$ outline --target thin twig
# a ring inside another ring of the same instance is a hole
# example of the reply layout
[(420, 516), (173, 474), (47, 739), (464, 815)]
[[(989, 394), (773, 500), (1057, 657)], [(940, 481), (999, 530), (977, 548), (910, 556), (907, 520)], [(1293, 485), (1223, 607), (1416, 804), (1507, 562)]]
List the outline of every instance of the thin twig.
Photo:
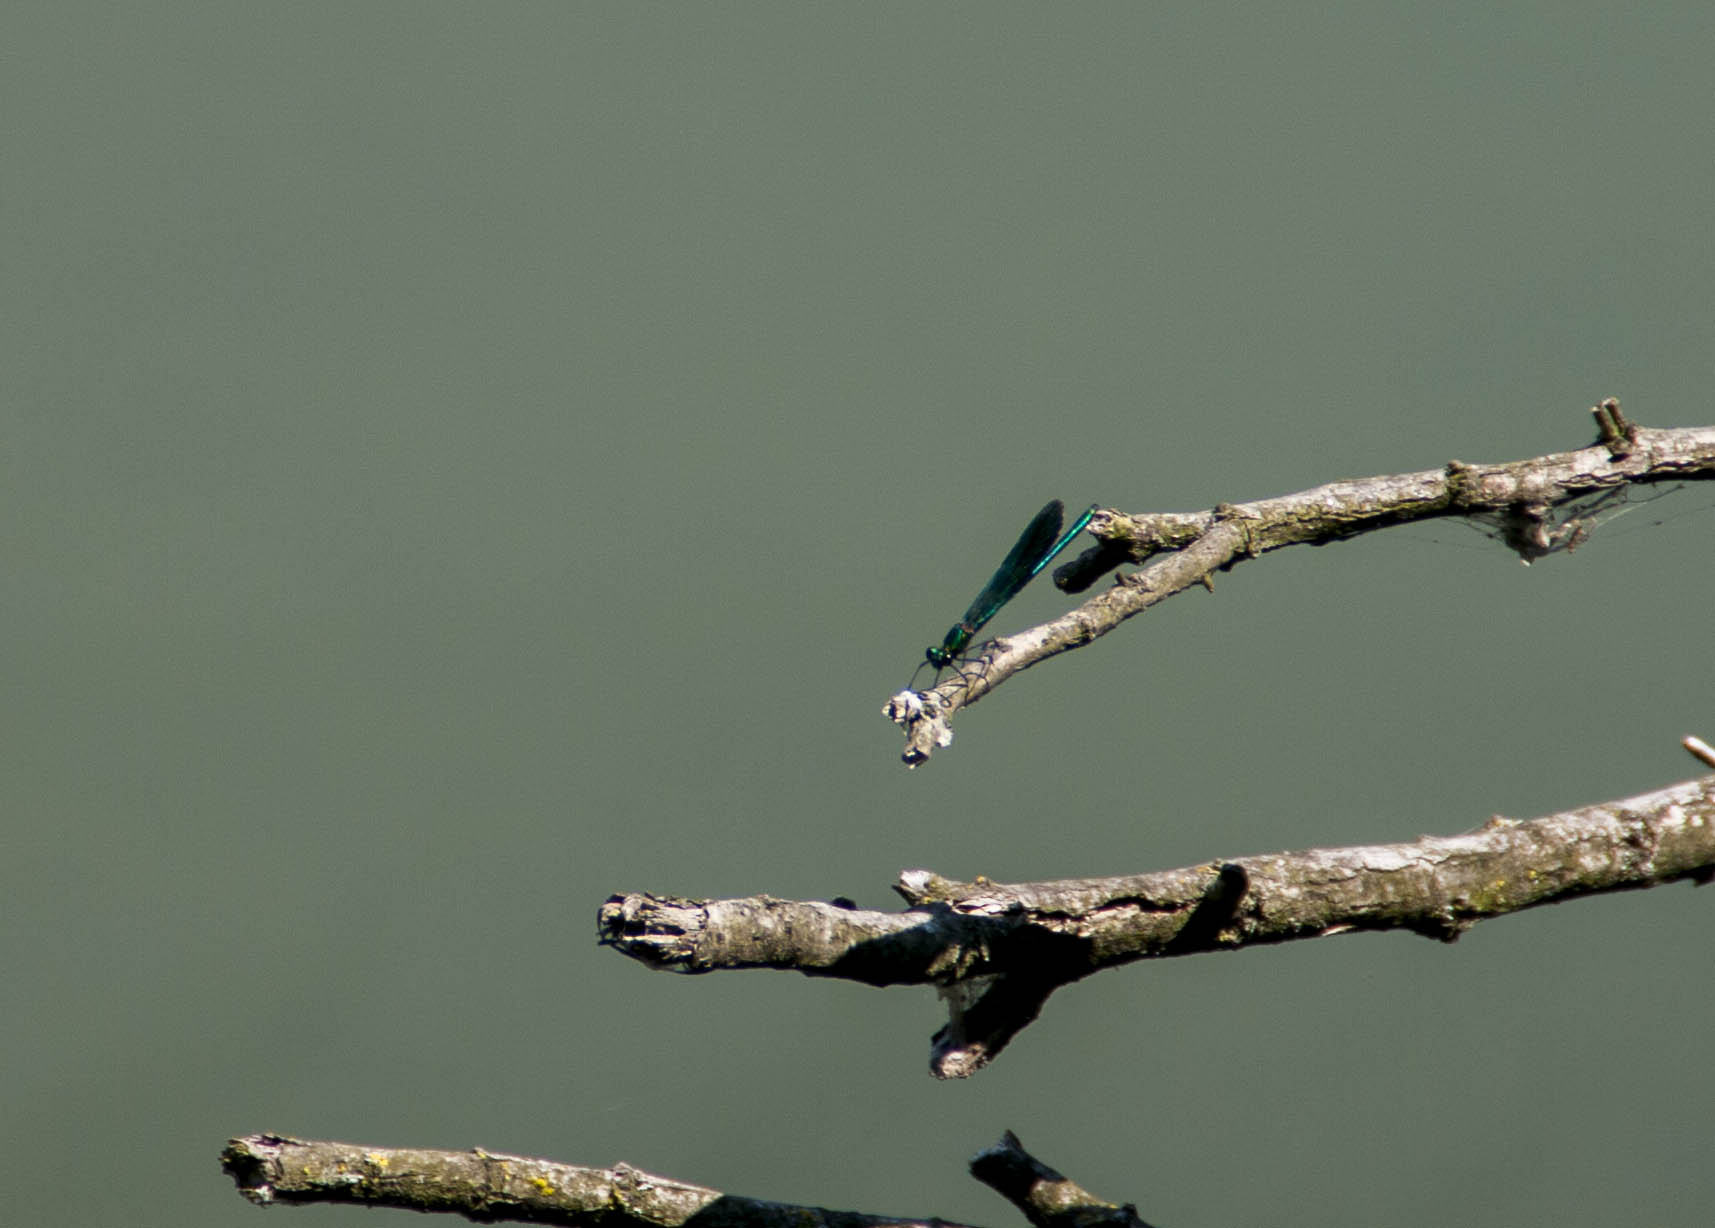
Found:
[(1650, 429), (1631, 423), (1611, 398), (1595, 408), (1599, 439), (1594, 446), (1502, 464), (1476, 465), (1451, 460), (1442, 469), (1341, 481), (1277, 498), (1217, 506), (1204, 512), (1131, 515), (1099, 510), (1088, 529), (1104, 544), (1055, 571), (1056, 583), (1081, 591), (1101, 572), (1125, 561), (1147, 564), (1056, 620), (978, 646), (967, 666), (925, 692), (902, 691), (885, 704), (883, 712), (905, 730), (904, 762), (914, 767), (951, 741), (950, 717), (1022, 670), (1063, 652), (1092, 642), (1152, 606), (1194, 586), (1211, 585), (1214, 574), (1285, 546), (1333, 542), (1397, 525), (1440, 517), (1485, 517), (1500, 524), (1502, 540), (1526, 563), (1581, 545), (1591, 532), (1594, 518), (1578, 513), (1578, 501), (1608, 497), (1632, 484), (1715, 479), (1715, 427)]

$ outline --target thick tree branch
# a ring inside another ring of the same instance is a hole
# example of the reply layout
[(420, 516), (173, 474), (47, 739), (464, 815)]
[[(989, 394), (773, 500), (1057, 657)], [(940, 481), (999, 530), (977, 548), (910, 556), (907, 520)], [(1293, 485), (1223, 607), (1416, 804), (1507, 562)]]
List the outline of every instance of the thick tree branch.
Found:
[(283, 1203), (348, 1203), (457, 1214), (477, 1222), (514, 1222), (599, 1228), (960, 1228), (945, 1221), (869, 1215), (746, 1198), (650, 1174), (622, 1163), (610, 1168), (591, 1168), (476, 1149), (465, 1151), (387, 1148), (259, 1134), (229, 1140), (220, 1162), (245, 1197), (261, 1206)]
[(970, 665), (929, 690), (900, 692), (884, 706), (884, 713), (905, 731), (904, 763), (914, 767), (951, 741), (950, 718), (1014, 674), (1061, 652), (1087, 644), (1155, 604), (1196, 585), (1211, 585), (1215, 573), (1285, 546), (1329, 543), (1400, 524), (1440, 517), (1478, 517), (1494, 524), (1502, 540), (1526, 563), (1579, 546), (1594, 529), (1594, 512), (1636, 484), (1715, 479), (1715, 427), (1658, 430), (1639, 427), (1625, 418), (1613, 399), (1595, 407), (1599, 441), (1589, 448), (1501, 464), (1473, 465), (1451, 460), (1442, 469), (1335, 482), (1299, 493), (1187, 514), (1128, 515), (1100, 510), (1087, 530), (1104, 543), (1055, 571), (1057, 585), (1078, 592), (1123, 561), (1148, 564), (1056, 620), (979, 646)]
[(928, 871), (906, 871), (894, 887), (910, 904), (902, 914), (860, 910), (850, 904), (772, 899), (693, 900), (640, 894), (612, 895), (598, 911), (598, 941), (655, 968), (687, 973), (742, 968), (775, 968), (875, 985), (934, 984), (949, 1000), (950, 1022), (933, 1038), (932, 1069), (939, 1077), (964, 1077), (985, 1065), (1031, 1020), (1054, 989), (1098, 971), (1140, 960), (1248, 947), (1356, 931), (1401, 930), (1451, 942), (1478, 921), (1585, 895), (1650, 887), (1687, 878), (1702, 884), (1715, 875), (1715, 776), (1639, 796), (1526, 821), (1495, 818), (1469, 834), (1398, 844), (1310, 850), (1214, 861), (1187, 868), (1129, 876), (1026, 884), (950, 881)]
[[(477, 1222), (515, 1222), (591, 1228), (962, 1228), (948, 1221), (880, 1216), (746, 1198), (646, 1173), (628, 1165), (594, 1168), (474, 1149), (466, 1151), (387, 1148), (259, 1134), (229, 1140), (219, 1160), (244, 1197), (257, 1204), (353, 1203), (459, 1215)], [(969, 1171), (1015, 1204), (1036, 1228), (1148, 1228), (1132, 1209), (1102, 1202), (1032, 1158), (1009, 1130), (1000, 1142), (972, 1159)]]

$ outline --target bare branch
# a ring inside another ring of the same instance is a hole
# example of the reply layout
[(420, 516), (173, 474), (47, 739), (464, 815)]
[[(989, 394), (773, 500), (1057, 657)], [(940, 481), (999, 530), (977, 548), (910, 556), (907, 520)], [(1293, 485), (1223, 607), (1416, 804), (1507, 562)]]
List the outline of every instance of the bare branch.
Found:
[[(476, 1222), (519, 1222), (597, 1228), (894, 1228), (963, 1228), (943, 1219), (905, 1219), (744, 1198), (646, 1173), (625, 1164), (599, 1169), (475, 1149), (467, 1151), (387, 1148), (260, 1134), (229, 1140), (220, 1162), (245, 1197), (261, 1206), (279, 1203), (349, 1203), (461, 1215)], [(1103, 1202), (1028, 1154), (1011, 1130), (999, 1142), (971, 1159), (968, 1171), (1016, 1205), (1035, 1228), (1150, 1228), (1131, 1207)]]
[(477, 1222), (517, 1222), (595, 1228), (931, 1228), (960, 1228), (937, 1219), (906, 1219), (829, 1210), (741, 1197), (657, 1176), (621, 1163), (611, 1168), (590, 1168), (476, 1149), (465, 1151), (386, 1148), (260, 1134), (229, 1140), (220, 1162), (245, 1197), (261, 1206), (279, 1203), (348, 1203), (457, 1214)]
[(970, 1172), (1017, 1206), (1034, 1228), (1150, 1228), (1131, 1205), (1119, 1206), (1099, 1199), (1027, 1153), (1018, 1138), (1009, 1129), (998, 1143), (970, 1160)]
[(1648, 430), (1628, 421), (1611, 398), (1595, 408), (1599, 440), (1592, 447), (1501, 464), (1475, 465), (1453, 460), (1441, 469), (1336, 482), (1290, 495), (1239, 504), (1225, 503), (1203, 512), (1132, 515), (1100, 510), (1088, 528), (1104, 544), (1056, 570), (1056, 584), (1077, 592), (1123, 561), (1148, 564), (1054, 621), (981, 645), (968, 667), (926, 692), (900, 692), (883, 709), (905, 732), (904, 762), (914, 767), (952, 740), (948, 722), (956, 710), (975, 702), (1015, 673), (1069, 649), (1087, 644), (1148, 608), (1195, 585), (1212, 585), (1214, 574), (1284, 546), (1328, 543), (1406, 523), (1441, 517), (1481, 517), (1498, 525), (1501, 538), (1526, 563), (1576, 547), (1592, 532), (1589, 504), (1619, 498), (1630, 485), (1715, 479), (1715, 427)]
[(598, 941), (655, 968), (688, 973), (740, 968), (774, 968), (877, 985), (932, 984), (942, 988), (951, 1018), (932, 1041), (932, 1068), (939, 1077), (964, 1077), (985, 1065), (1030, 1021), (1055, 988), (1102, 970), (1140, 960), (1221, 951), (1356, 931), (1401, 930), (1451, 942), (1478, 921), (1576, 897), (1715, 877), (1715, 776), (1635, 797), (1526, 821), (1494, 818), (1473, 833), (1398, 844), (1310, 850), (1232, 859), (1148, 874), (1028, 884), (956, 883), (924, 870), (903, 872), (895, 888), (910, 904), (902, 914), (862, 910), (848, 904), (773, 899), (695, 900), (637, 894), (611, 896), (598, 912)]

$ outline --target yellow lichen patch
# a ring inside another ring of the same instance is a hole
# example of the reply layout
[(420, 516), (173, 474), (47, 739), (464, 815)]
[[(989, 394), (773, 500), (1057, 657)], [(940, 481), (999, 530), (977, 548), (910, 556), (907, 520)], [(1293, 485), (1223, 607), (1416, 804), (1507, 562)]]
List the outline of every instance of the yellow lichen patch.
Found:
[(553, 1195), (556, 1191), (555, 1187), (546, 1179), (539, 1176), (532, 1179), (531, 1183), (537, 1190), (541, 1194), (545, 1196)]
[(382, 1154), (375, 1152), (369, 1152), (365, 1157), (367, 1161), (376, 1167), (383, 1170), (387, 1169), (390, 1164), (390, 1158)]

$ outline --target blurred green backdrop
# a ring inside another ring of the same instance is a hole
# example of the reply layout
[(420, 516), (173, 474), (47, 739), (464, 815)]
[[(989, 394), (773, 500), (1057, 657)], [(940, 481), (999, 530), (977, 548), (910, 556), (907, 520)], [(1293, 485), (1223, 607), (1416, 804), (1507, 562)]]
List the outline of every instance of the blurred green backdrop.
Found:
[[(752, 1195), (1003, 1225), (1015, 1219), (962, 1165), (1007, 1127), (1074, 1178), (1166, 1225), (1707, 1224), (1711, 897), (1682, 887), (1555, 908), (1481, 927), (1454, 947), (1380, 936), (1132, 968), (1066, 990), (990, 1071), (952, 1086), (924, 1074), (934, 997), (759, 974), (676, 979), (595, 948), (595, 906), (614, 890), (855, 898), (884, 908), (899, 868), (1021, 879), (1153, 869), (1270, 849), (1409, 838), (1646, 790), (1696, 773), (1676, 738), (1714, 732), (1708, 630), (1715, 524), (1707, 496), (1679, 495), (1532, 569), (1457, 525), (1272, 556), (1017, 680), (959, 720), (957, 744), (911, 775), (879, 710), (1043, 501), (1186, 511), (1357, 475), (1582, 447), (1604, 395), (1650, 426), (1711, 422), (1715, 10), (1706, 5), (582, 5), (61, 3), (1, 7), (4, 633), (5, 1189), (13, 1223), (252, 1223), (215, 1161), (228, 1135), (266, 1130), (371, 1143), (496, 1149), (643, 1168)], [(1039, 582), (995, 623), (999, 633), (1054, 615), (1069, 602)], [(377, 1224), (373, 1212), (279, 1210), (277, 1224)]]

